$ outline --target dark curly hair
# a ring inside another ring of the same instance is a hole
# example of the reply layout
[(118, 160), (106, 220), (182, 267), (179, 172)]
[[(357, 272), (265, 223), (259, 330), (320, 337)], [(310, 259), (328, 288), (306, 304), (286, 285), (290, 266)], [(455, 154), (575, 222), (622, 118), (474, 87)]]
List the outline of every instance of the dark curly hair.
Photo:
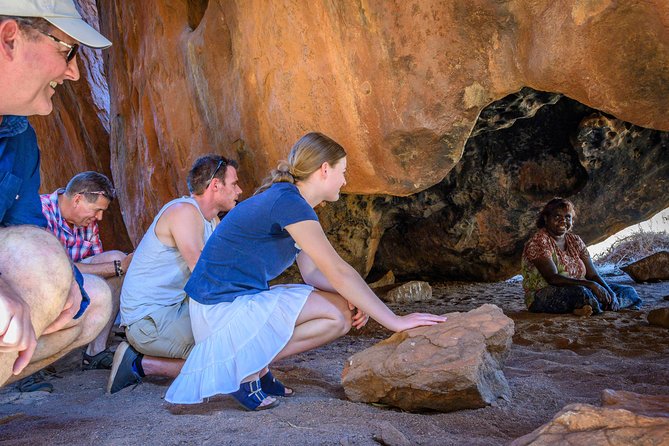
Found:
[(566, 209), (570, 211), (574, 219), (576, 215), (575, 208), (572, 202), (566, 199), (558, 197), (555, 197), (545, 204), (543, 208), (540, 212), (537, 218), (536, 223), (536, 227), (540, 229), (546, 227), (546, 220), (555, 210), (560, 209)]

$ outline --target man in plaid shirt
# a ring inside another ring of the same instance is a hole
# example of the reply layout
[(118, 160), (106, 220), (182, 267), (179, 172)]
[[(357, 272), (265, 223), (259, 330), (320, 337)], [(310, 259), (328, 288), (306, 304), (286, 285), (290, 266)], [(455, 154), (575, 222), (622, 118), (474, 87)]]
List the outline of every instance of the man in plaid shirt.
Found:
[(42, 212), (47, 221), (48, 230), (54, 234), (65, 248), (69, 256), (83, 274), (95, 274), (105, 279), (111, 290), (113, 307), (112, 316), (103, 330), (88, 346), (83, 355), (82, 369), (110, 369), (114, 354), (105, 347), (119, 307), (119, 297), (123, 276), (133, 256), (119, 251), (104, 251), (99, 235), (98, 221), (102, 219), (104, 213), (115, 196), (115, 191), (110, 180), (104, 175), (92, 171), (88, 171), (75, 175), (64, 189), (59, 189), (50, 194), (41, 195)]

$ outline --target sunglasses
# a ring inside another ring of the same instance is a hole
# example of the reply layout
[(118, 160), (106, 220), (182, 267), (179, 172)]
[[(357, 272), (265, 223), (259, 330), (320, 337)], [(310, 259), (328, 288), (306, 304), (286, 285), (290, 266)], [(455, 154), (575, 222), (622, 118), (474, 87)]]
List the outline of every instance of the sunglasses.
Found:
[(39, 32), (48, 37), (57, 43), (64, 46), (69, 50), (66, 56), (66, 62), (69, 63), (76, 55), (79, 49), (80, 45), (78, 44), (69, 44), (63, 41), (52, 35), (38, 29)]
[(215, 176), (222, 166), (225, 167), (226, 165), (225, 160), (223, 159), (221, 159), (218, 164), (216, 168), (213, 172), (206, 184), (209, 185), (214, 178)]
[[(81, 194), (86, 195), (90, 194), (93, 195), (101, 196), (110, 200), (112, 200), (111, 199), (108, 193), (103, 191), (88, 191), (84, 192), (81, 192)], [(115, 193), (115, 190), (112, 189), (112, 197)]]

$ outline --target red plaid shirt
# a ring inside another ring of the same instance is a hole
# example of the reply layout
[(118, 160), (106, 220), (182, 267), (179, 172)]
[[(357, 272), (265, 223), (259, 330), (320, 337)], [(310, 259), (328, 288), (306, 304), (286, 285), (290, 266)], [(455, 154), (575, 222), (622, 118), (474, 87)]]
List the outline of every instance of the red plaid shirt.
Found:
[(72, 261), (78, 262), (88, 257), (99, 254), (103, 252), (102, 244), (99, 235), (99, 231), (97, 221), (95, 221), (87, 227), (80, 227), (76, 226), (72, 230), (61, 214), (58, 202), (58, 196), (64, 192), (64, 189), (59, 189), (51, 194), (45, 194), (41, 195), (42, 212), (47, 220), (47, 227), (60, 241), (67, 251)]

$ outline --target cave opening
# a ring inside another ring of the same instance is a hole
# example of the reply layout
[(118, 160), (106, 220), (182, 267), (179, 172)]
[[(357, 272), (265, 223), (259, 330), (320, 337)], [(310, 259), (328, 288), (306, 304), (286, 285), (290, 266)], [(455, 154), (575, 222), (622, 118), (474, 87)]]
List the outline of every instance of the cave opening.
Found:
[(193, 30), (196, 30), (204, 16), (209, 4), (209, 0), (189, 0), (187, 3), (187, 18), (189, 27)]

